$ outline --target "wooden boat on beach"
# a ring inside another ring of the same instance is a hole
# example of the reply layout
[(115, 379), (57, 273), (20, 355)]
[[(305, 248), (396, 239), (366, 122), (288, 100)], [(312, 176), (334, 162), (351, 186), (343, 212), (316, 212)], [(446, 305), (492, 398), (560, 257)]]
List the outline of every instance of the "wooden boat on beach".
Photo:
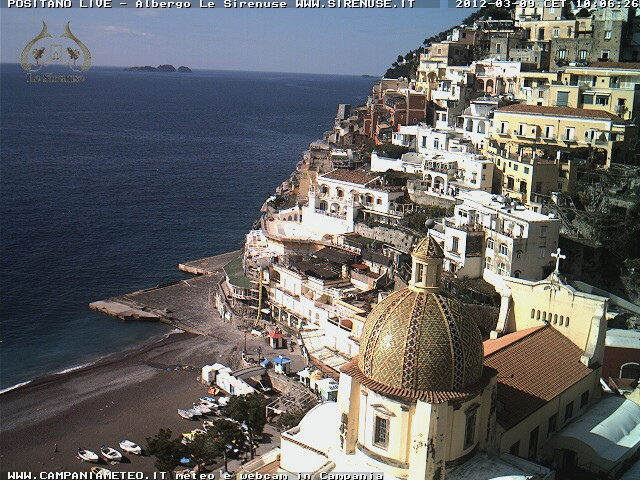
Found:
[(114, 448), (102, 445), (100, 449), (101, 454), (106, 461), (113, 463), (120, 462), (122, 459), (122, 454)]
[(110, 478), (111, 474), (111, 471), (103, 467), (95, 466), (90, 468), (90, 472), (96, 477), (94, 478)]
[(120, 448), (125, 452), (131, 454), (137, 455), (141, 455), (142, 453), (142, 449), (140, 446), (133, 442), (129, 440), (123, 440), (119, 442), (119, 444)]
[(80, 460), (86, 462), (96, 463), (100, 460), (99, 459), (98, 455), (94, 452), (86, 449), (78, 448), (78, 452), (77, 455)]
[(180, 409), (178, 409), (178, 415), (183, 418), (189, 420), (193, 419), (193, 413), (188, 410)]

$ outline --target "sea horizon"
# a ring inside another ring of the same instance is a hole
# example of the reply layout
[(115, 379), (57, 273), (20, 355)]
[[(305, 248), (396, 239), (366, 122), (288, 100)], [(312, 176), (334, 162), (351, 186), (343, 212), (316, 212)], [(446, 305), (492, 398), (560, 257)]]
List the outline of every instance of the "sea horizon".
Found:
[(237, 250), (259, 214), (259, 207), (281, 182), (287, 179), (306, 148), (330, 128), (338, 103), (363, 104), (374, 80), (353, 75), (254, 73), (210, 70), (178, 75), (139, 75), (101, 66), (86, 72), (87, 83), (70, 85), (28, 85), (18, 64), (3, 63), (2, 73), (2, 202), (2, 332), (2, 391), (47, 375), (81, 367), (168, 333), (169, 326), (127, 322), (90, 311), (87, 303), (192, 276), (178, 271), (178, 263)]

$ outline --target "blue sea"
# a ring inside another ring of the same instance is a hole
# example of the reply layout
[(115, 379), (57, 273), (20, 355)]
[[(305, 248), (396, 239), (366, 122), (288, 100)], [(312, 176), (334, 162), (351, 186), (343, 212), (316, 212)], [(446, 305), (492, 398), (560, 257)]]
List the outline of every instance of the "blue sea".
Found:
[(20, 65), (2, 64), (0, 70), (0, 337), (0, 388), (4, 389), (39, 376), (76, 367), (168, 332), (163, 325), (128, 323), (90, 311), (87, 303), (180, 278), (177, 263), (239, 249), (265, 198), (290, 174), (304, 149), (331, 127), (339, 103), (363, 104), (374, 81), (362, 77), (250, 72), (196, 71), (192, 74), (125, 72), (118, 68), (91, 68), (82, 84), (28, 84)]

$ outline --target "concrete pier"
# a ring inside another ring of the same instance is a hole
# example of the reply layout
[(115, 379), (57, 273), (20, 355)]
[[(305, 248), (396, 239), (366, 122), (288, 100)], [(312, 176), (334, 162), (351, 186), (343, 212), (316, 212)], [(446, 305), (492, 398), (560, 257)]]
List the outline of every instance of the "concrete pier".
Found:
[(214, 304), (214, 297), (216, 286), (224, 274), (222, 267), (240, 254), (240, 250), (232, 252), (180, 264), (180, 270), (189, 271), (200, 276), (169, 283), (100, 301), (89, 303), (89, 309), (129, 321), (159, 321), (191, 333), (202, 335), (214, 335), (215, 327), (221, 320)]
[(242, 252), (242, 250), (238, 250), (233, 252), (191, 261), (179, 264), (179, 270), (196, 275), (210, 275), (222, 268), (225, 264), (239, 256)]

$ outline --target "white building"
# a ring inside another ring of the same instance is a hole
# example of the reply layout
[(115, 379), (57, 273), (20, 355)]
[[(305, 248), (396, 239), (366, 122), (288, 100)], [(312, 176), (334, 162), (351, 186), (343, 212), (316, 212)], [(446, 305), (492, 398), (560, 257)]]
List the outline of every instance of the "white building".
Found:
[[(553, 259), (550, 255), (558, 247), (560, 220), (528, 210), (521, 206), (505, 203), (501, 198), (483, 191), (469, 191), (460, 194), (461, 204), (456, 205), (453, 217), (445, 219), (429, 232), (444, 246), (445, 256), (444, 266), (447, 270), (471, 278), (483, 276), (485, 270), (504, 276), (537, 280), (544, 278), (548, 275)], [(478, 265), (476, 240), (469, 240), (483, 231), (484, 241), (481, 250), (482, 263)], [(468, 252), (469, 245), (473, 247), (471, 257)]]
[(321, 232), (325, 235), (333, 236), (345, 233), (353, 232), (355, 219), (361, 211), (365, 218), (370, 217), (384, 223), (395, 223), (404, 216), (405, 205), (400, 201), (404, 195), (403, 187), (388, 186), (384, 185), (381, 177), (370, 174), (362, 170), (335, 170), (318, 177), (317, 184), (311, 186), (308, 195), (308, 205), (303, 208), (302, 224), (308, 230)]

